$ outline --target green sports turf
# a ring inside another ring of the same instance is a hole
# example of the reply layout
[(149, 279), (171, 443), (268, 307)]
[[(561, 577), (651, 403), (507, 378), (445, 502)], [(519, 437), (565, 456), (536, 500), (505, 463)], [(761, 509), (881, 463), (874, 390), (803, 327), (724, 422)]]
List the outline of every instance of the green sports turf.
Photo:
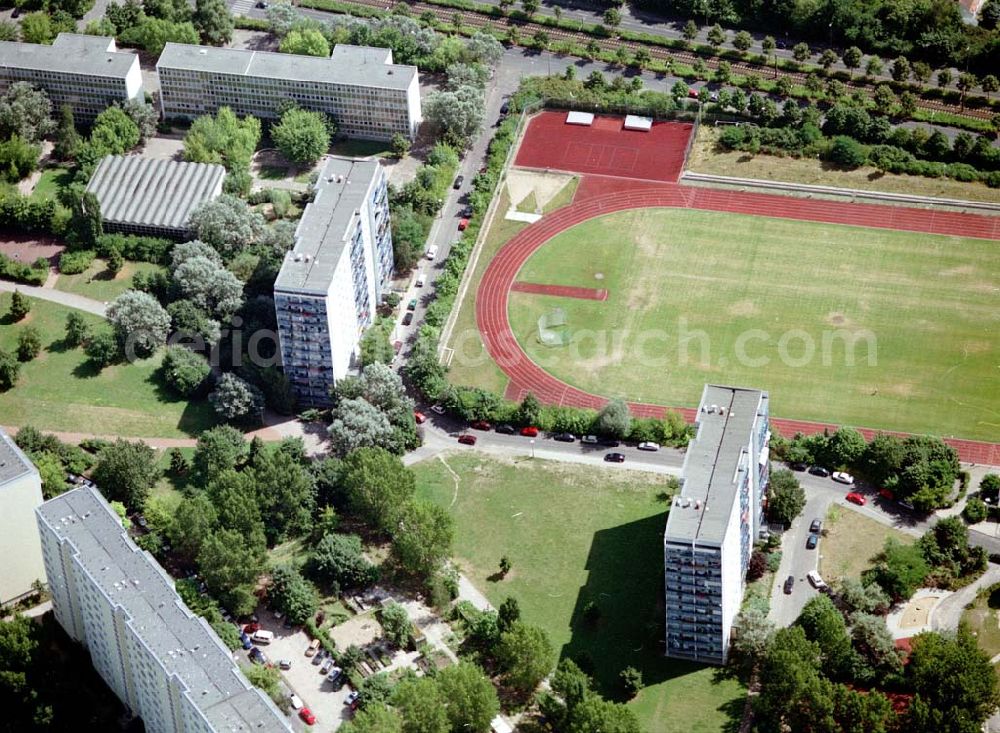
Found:
[[(663, 657), (662, 538), (670, 489), (667, 476), (608, 468), (533, 460), (503, 461), (470, 450), (430, 460), (414, 465), (419, 496), (447, 507), (456, 521), (454, 556), (465, 574), (496, 606), (509, 596), (516, 597), (524, 619), (545, 628), (560, 655), (574, 658), (585, 651), (594, 660), (595, 674), (602, 691), (612, 697), (618, 694), (618, 673), (629, 664), (642, 671), (645, 687), (629, 704), (640, 718), (642, 730), (651, 733), (717, 733), (736, 729), (746, 692), (735, 680), (717, 678), (715, 669)], [(580, 614), (588, 601), (595, 601), (602, 613), (595, 626), (587, 626)], [(503, 580), (495, 578), (501, 555), (508, 555), (513, 567)]]
[[(998, 242), (682, 209), (647, 209), (618, 213), (587, 221), (553, 238), (525, 263), (518, 280), (610, 290), (607, 302), (512, 293), (509, 310), (512, 328), (530, 357), (560, 379), (593, 393), (670, 405), (695, 405), (706, 381), (766, 388), (771, 394), (773, 416), (991, 440), (1000, 434), (1000, 382), (997, 371), (1000, 337), (1000, 248)], [(544, 347), (537, 338), (537, 318), (557, 307), (565, 310), (573, 339), (568, 347)], [(843, 334), (859, 335), (850, 365)]]

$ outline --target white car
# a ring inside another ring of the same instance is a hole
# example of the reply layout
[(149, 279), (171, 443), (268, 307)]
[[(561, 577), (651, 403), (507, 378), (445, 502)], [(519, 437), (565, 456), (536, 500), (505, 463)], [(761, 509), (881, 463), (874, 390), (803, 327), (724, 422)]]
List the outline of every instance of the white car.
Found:
[(648, 451), (657, 451), (661, 448), (658, 443), (650, 441), (645, 441), (647, 442), (642, 442), (637, 446), (639, 450)]
[(844, 472), (834, 472), (831, 477), (835, 481), (843, 484), (850, 485), (854, 485), (854, 478), (851, 474)]
[(294, 710), (298, 710), (304, 707), (304, 704), (300, 698), (295, 694), (291, 694), (289, 697), (289, 701), (291, 705)]

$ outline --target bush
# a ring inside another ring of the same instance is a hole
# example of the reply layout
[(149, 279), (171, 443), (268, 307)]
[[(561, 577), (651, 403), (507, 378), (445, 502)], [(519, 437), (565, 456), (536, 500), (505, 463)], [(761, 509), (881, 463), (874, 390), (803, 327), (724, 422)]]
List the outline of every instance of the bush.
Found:
[(834, 138), (833, 142), (830, 148), (827, 156), (829, 160), (847, 168), (855, 168), (859, 167), (865, 163), (867, 159), (867, 154), (863, 145), (852, 138), (842, 135)]
[(963, 518), (970, 524), (975, 524), (984, 521), (987, 515), (987, 506), (983, 501), (976, 497), (972, 497), (967, 500), (965, 508), (963, 510)]
[(211, 370), (209, 363), (200, 355), (182, 346), (174, 345), (167, 348), (162, 364), (162, 371), (165, 382), (181, 396), (190, 397), (205, 389)]
[(59, 266), (60, 273), (68, 275), (78, 274), (84, 272), (90, 267), (96, 257), (96, 252), (93, 250), (82, 250), (74, 252), (65, 251), (60, 255)]

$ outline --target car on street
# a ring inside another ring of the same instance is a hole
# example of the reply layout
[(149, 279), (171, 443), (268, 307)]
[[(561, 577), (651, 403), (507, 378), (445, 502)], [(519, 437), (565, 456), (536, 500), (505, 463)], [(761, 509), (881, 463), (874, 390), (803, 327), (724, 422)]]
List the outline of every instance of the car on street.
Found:
[(316, 723), (316, 719), (315, 715), (311, 712), (309, 708), (303, 707), (299, 712), (299, 716), (306, 724), (311, 726)]
[(423, 413), (419, 411), (414, 411), (414, 418), (416, 423), (419, 424), (426, 422), (427, 418)]
[(659, 444), (651, 441), (643, 441), (637, 446), (639, 450), (648, 451), (658, 451), (660, 448)]
[(258, 647), (254, 647), (250, 652), (250, 658), (253, 663), (261, 665), (267, 665), (267, 657)]
[(818, 466), (813, 466), (808, 469), (808, 473), (816, 476), (823, 477), (829, 477), (832, 473), (824, 467)]
[(444, 415), (446, 412), (445, 408), (442, 405), (436, 404), (431, 406), (431, 411), (439, 415)]
[(513, 435), (517, 432), (514, 426), (507, 424), (503, 424), (496, 426), (495, 431), (498, 433), (508, 435)]
[(700, 95), (700, 90), (696, 88), (692, 87), (688, 89), (688, 96), (693, 99), (698, 99)]
[(303, 708), (304, 704), (301, 699), (294, 693), (289, 696), (289, 702), (291, 706), (294, 710), (299, 710)]
[(398, 355), (401, 350), (403, 345), (402, 341), (397, 340), (393, 342), (393, 347), (394, 353)]
[(342, 673), (342, 668), (334, 666), (328, 674), (327, 677), (327, 681), (331, 683), (335, 683)]
[(539, 432), (538, 428), (533, 426), (527, 426), (522, 428), (520, 432), (521, 435), (527, 437), (531, 437), (533, 438), (538, 436)]
[(809, 549), (816, 549), (819, 539), (819, 535), (812, 533), (807, 537), (806, 548)]
[(791, 594), (793, 589), (795, 580), (794, 576), (790, 575), (785, 579), (784, 585), (784, 594)]
[(464, 182), (464, 175), (458, 175), (455, 180), (453, 184), (453, 190), (459, 190)]
[(831, 477), (834, 481), (847, 485), (854, 485), (854, 478), (851, 474), (844, 472), (837, 471), (833, 473)]
[(576, 439), (575, 436), (570, 433), (559, 433), (555, 435), (554, 434), (553, 439), (560, 442), (565, 442), (570, 443), (575, 442)]
[(418, 299), (414, 298), (408, 302), (407, 306), (407, 310), (410, 311), (415, 311), (417, 306), (417, 300)]
[(611, 452), (604, 455), (604, 461), (607, 462), (623, 463), (625, 460), (625, 455), (619, 452)]
[(323, 662), (327, 655), (327, 653), (325, 650), (321, 650), (312, 658), (312, 665), (319, 665)]
[(788, 464), (791, 469), (799, 472), (807, 470), (808, 464), (800, 462), (793, 462)]
[(600, 440), (600, 445), (607, 447), (618, 447), (621, 445), (621, 441), (617, 439), (611, 438), (604, 438)]
[(867, 502), (866, 498), (862, 495), (856, 492), (850, 492), (845, 497), (847, 501), (855, 504), (860, 506), (864, 506)]
[(890, 489), (886, 488), (881, 488), (878, 492), (881, 497), (885, 499), (890, 501), (894, 500), (894, 494)]
[(345, 697), (344, 704), (352, 708), (355, 708), (360, 697), (360, 693), (356, 690), (353, 690)]
[(331, 658), (327, 658), (324, 662), (319, 672), (324, 675), (328, 674), (334, 666), (334, 660)]
[(469, 218), (461, 218), (458, 225), (458, 230), (463, 231), (468, 228), (469, 222)]
[(505, 115), (509, 113), (510, 105), (509, 100), (505, 100), (502, 104), (500, 108), (500, 114)]
[(253, 644), (251, 638), (245, 632), (240, 634), (240, 639), (243, 650), (248, 650), (252, 648)]
[(809, 529), (810, 533), (819, 534), (821, 530), (822, 526), (822, 521), (817, 518), (812, 520)]
[(279, 668), (282, 670), (287, 670), (291, 669), (292, 664), (291, 660), (285, 659), (281, 659), (278, 663)]
[(807, 578), (811, 585), (821, 592), (825, 592), (829, 587), (822, 578), (817, 571), (809, 571), (807, 574)]
[(243, 633), (248, 634), (252, 634), (260, 630), (262, 628), (258, 622), (248, 622), (243, 628)]
[(473, 421), (470, 425), (473, 429), (484, 431), (487, 431), (491, 430), (492, 426), (488, 421), (482, 420)]
[(586, 444), (590, 444), (595, 445), (599, 443), (597, 436), (593, 435), (585, 435), (581, 437), (581, 443)]
[(458, 442), (461, 444), (473, 446), (477, 443), (477, 437), (474, 435), (466, 433), (458, 436)]
[(402, 320), (402, 326), (408, 326), (412, 323), (413, 319), (413, 312), (407, 312), (404, 316)]

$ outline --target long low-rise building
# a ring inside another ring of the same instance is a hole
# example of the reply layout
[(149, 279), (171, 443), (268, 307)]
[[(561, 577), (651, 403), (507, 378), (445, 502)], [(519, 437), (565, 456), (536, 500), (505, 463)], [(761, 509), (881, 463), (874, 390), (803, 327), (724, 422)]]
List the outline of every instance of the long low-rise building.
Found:
[(269, 52), (167, 43), (157, 63), (160, 86), (160, 101), (164, 118), (193, 118), (228, 106), (238, 114), (273, 119), (291, 102), (302, 108), (329, 114), (336, 122), (340, 133), (350, 137), (389, 141), (397, 133), (413, 139), (422, 120), (417, 67), (393, 64), (391, 49), (337, 45), (329, 58)]
[(39, 542), (37, 526), (34, 520), (35, 509), (42, 503), (41, 479), (37, 469), (6, 432), (0, 429), (0, 533), (0, 553), (4, 558), (3, 568), (0, 572), (0, 606), (19, 600), (33, 592), (33, 584), (37, 581), (44, 581), (44, 570)]
[(740, 608), (745, 587), (745, 577), (754, 542), (758, 539), (763, 523), (764, 499), (769, 479), (769, 396), (760, 390), (706, 384), (696, 418), (697, 433), (685, 453), (680, 490), (673, 500), (664, 533), (665, 590), (667, 656), (723, 665), (727, 659), (732, 626)]
[(273, 288), (283, 368), (301, 405), (329, 405), (333, 384), (358, 365), (361, 333), (373, 322), (375, 310), (389, 284), (393, 270), (393, 254), (386, 177), (378, 161), (332, 157), (328, 159), (317, 182), (314, 201), (307, 205), (296, 231), (294, 248), (287, 253)]
[(189, 223), (192, 212), (202, 204), (218, 197), (222, 192), (226, 171), (222, 165), (197, 163), (129, 156), (112, 155), (102, 158), (85, 189), (96, 196), (100, 204), (103, 225), (107, 230), (134, 234), (183, 239), (193, 235)]
[(118, 51), (113, 38), (61, 32), (51, 45), (0, 41), (0, 95), (16, 82), (29, 82), (44, 90), (52, 101), (55, 113), (65, 104), (72, 108), (77, 121), (90, 121), (112, 103), (143, 99), (142, 80), (138, 54)]
[(194, 615), (176, 593), (173, 581), (150, 555), (137, 547), (123, 527), (120, 519), (95, 489), (85, 487), (72, 490), (42, 504), (36, 511), (43, 557), (56, 620), (69, 635), (88, 649), (94, 668), (130, 711), (141, 718), (148, 733), (292, 733), (286, 718), (263, 692), (252, 686), (238, 670), (229, 651), (204, 619)]

